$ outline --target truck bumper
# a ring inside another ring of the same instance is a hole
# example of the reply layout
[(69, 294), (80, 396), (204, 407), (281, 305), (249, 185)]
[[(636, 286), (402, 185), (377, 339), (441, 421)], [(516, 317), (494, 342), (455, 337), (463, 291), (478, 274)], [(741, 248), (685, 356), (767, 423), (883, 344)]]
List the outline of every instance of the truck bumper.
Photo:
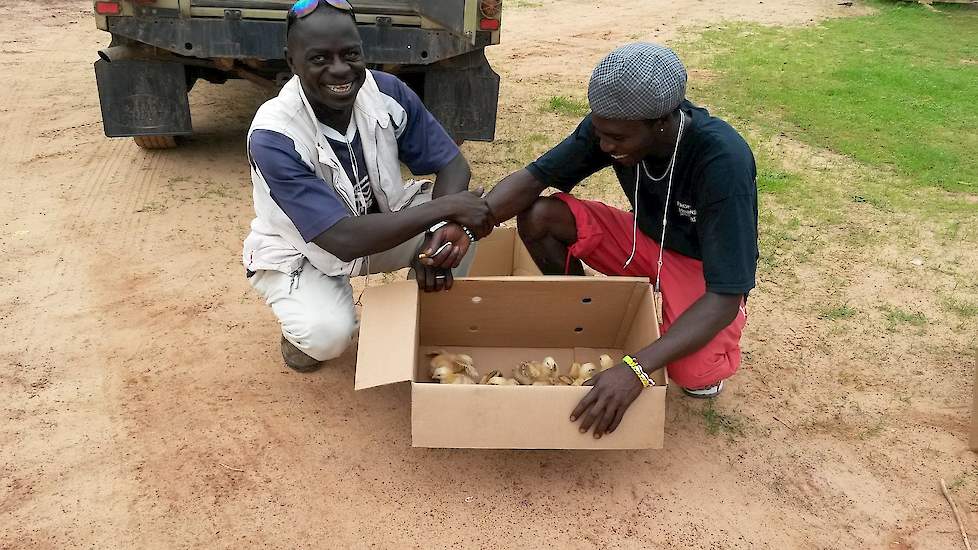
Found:
[[(107, 30), (112, 34), (167, 50), (177, 54), (205, 59), (220, 58), (283, 60), (287, 25), (282, 21), (216, 18), (195, 18), (189, 19), (141, 16), (137, 17), (107, 17)], [(486, 33), (478, 33), (475, 45), (464, 38), (447, 31), (385, 25), (360, 25), (360, 31), (368, 63), (427, 65), (467, 52), (481, 49), (489, 38)]]

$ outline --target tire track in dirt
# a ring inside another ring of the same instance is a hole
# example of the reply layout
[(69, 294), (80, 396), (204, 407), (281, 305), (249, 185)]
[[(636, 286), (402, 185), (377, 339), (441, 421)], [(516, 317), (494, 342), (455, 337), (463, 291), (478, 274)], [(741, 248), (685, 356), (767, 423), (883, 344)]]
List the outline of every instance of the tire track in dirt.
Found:
[(26, 127), (24, 121), (25, 117), (17, 107), (21, 104), (25, 94), (25, 86), (22, 81), (15, 79), (7, 89), (6, 93), (0, 95), (0, 105), (3, 105), (3, 116), (0, 116), (0, 163), (6, 166), (15, 166), (19, 164), (19, 159), (17, 153), (20, 143), (24, 137), (22, 133), (14, 130)]
[(74, 233), (88, 229), (94, 229), (92, 218), (96, 208), (105, 198), (105, 190), (118, 173), (120, 165), (132, 164), (126, 156), (120, 153), (123, 147), (119, 142), (107, 139), (97, 145), (94, 153), (89, 157), (90, 161), (89, 166), (84, 167), (84, 172), (74, 185), (78, 187), (78, 202), (77, 215), (67, 228), (69, 232)]
[(123, 254), (131, 240), (131, 236), (133, 227), (141, 216), (136, 212), (142, 204), (140, 199), (146, 192), (152, 178), (156, 173), (160, 160), (160, 156), (154, 152), (147, 153), (137, 149), (129, 143), (130, 150), (125, 153), (133, 157), (130, 163), (109, 183), (115, 187), (122, 186), (118, 191), (118, 200), (114, 202), (112, 211), (114, 215), (109, 223), (117, 241), (112, 247), (117, 254)]
[[(105, 205), (111, 206), (113, 181), (132, 170), (133, 165), (126, 156), (118, 154), (123, 145), (108, 139), (96, 144), (93, 154), (87, 156), (86, 162), (62, 172), (48, 175), (52, 180), (67, 180), (63, 191), (56, 199), (56, 204), (65, 205), (59, 216), (51, 221), (62, 226), (63, 234), (71, 235), (72, 239), (59, 239), (52, 248), (51, 265), (57, 278), (52, 279), (52, 285), (58, 283), (58, 278), (66, 276), (69, 271), (76, 269), (79, 262), (83, 263), (92, 257), (92, 253), (99, 253), (101, 245), (111, 233), (115, 224), (111, 208), (104, 210)], [(43, 291), (44, 296), (52, 294), (55, 289), (51, 286)], [(80, 255), (79, 248), (88, 251)], [(79, 241), (85, 245), (79, 247)]]
[(136, 193), (131, 203), (127, 205), (126, 211), (122, 213), (122, 220), (127, 222), (123, 228), (122, 243), (128, 248), (132, 245), (140, 246), (144, 242), (146, 234), (156, 220), (154, 216), (149, 216), (144, 209), (152, 203), (150, 197), (157, 197), (161, 185), (168, 180), (165, 176), (173, 158), (171, 152), (163, 151), (156, 151), (147, 154), (151, 157), (149, 165), (143, 169), (141, 178), (136, 187)]

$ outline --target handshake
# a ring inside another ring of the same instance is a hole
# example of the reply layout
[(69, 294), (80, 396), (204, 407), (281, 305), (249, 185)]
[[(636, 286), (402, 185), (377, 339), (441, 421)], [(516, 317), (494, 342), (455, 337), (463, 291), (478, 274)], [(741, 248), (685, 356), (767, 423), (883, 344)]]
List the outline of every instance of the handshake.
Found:
[(459, 266), (467, 252), (471, 243), (488, 235), (497, 224), (482, 188), (450, 194), (431, 200), (444, 212), (443, 221), (435, 225), (432, 232), (426, 237), (419, 251), (416, 264), (419, 286), (426, 291), (435, 291), (451, 288), (452, 278), (450, 270)]

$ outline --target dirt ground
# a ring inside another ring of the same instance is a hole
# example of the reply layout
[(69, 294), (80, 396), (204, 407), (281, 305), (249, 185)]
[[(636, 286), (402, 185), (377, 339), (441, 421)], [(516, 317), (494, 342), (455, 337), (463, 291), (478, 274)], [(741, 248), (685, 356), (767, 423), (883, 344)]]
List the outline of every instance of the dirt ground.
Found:
[[(950, 512), (937, 487), (940, 476), (956, 482), (956, 495), (973, 530), (977, 464), (966, 443), (973, 364), (966, 355), (967, 336), (954, 331), (889, 335), (856, 323), (842, 335), (778, 293), (785, 273), (761, 271), (745, 339), (746, 363), (717, 404), (718, 418), (674, 393), (669, 396), (665, 450), (601, 452), (425, 450), (410, 447), (409, 390), (405, 385), (353, 392), (354, 351), (312, 376), (288, 372), (280, 362), (276, 320), (247, 285), (240, 262), (240, 245), (253, 213), (243, 136), (262, 95), (248, 84), (200, 85), (191, 95), (196, 135), (178, 151), (151, 153), (103, 136), (91, 62), (108, 36), (95, 29), (87, 0), (46, 4), (0, 0), (0, 189), (2, 217), (0, 287), (0, 548), (438, 548), (956, 548), (961, 544)], [(547, 90), (581, 85), (597, 58), (616, 44), (635, 39), (675, 40), (684, 26), (693, 30), (730, 18), (791, 25), (864, 11), (821, 0), (624, 0), (616, 2), (512, 0), (506, 13), (504, 43), (489, 54), (503, 80), (498, 143), (465, 145), (478, 177), (490, 182), (508, 165), (502, 155), (521, 139)], [(791, 276), (822, 290), (826, 274), (847, 277), (847, 298), (855, 304), (881, 294), (900, 301), (892, 285), (914, 275), (902, 249), (889, 252), (906, 270), (896, 272), (877, 261), (796, 270)], [(930, 248), (926, 261), (939, 262), (944, 251)], [(710, 419), (721, 424), (718, 436), (707, 433)], [(768, 144), (794, 154), (791, 144)]]

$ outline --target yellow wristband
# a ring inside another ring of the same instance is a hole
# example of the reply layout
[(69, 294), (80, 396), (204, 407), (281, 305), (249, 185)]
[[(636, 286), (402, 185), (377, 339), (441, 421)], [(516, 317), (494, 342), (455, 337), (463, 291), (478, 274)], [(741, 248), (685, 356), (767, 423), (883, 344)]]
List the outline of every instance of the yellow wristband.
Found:
[(641, 366), (635, 359), (627, 355), (623, 358), (623, 362), (630, 367), (639, 379), (645, 389), (656, 384), (650, 379)]

